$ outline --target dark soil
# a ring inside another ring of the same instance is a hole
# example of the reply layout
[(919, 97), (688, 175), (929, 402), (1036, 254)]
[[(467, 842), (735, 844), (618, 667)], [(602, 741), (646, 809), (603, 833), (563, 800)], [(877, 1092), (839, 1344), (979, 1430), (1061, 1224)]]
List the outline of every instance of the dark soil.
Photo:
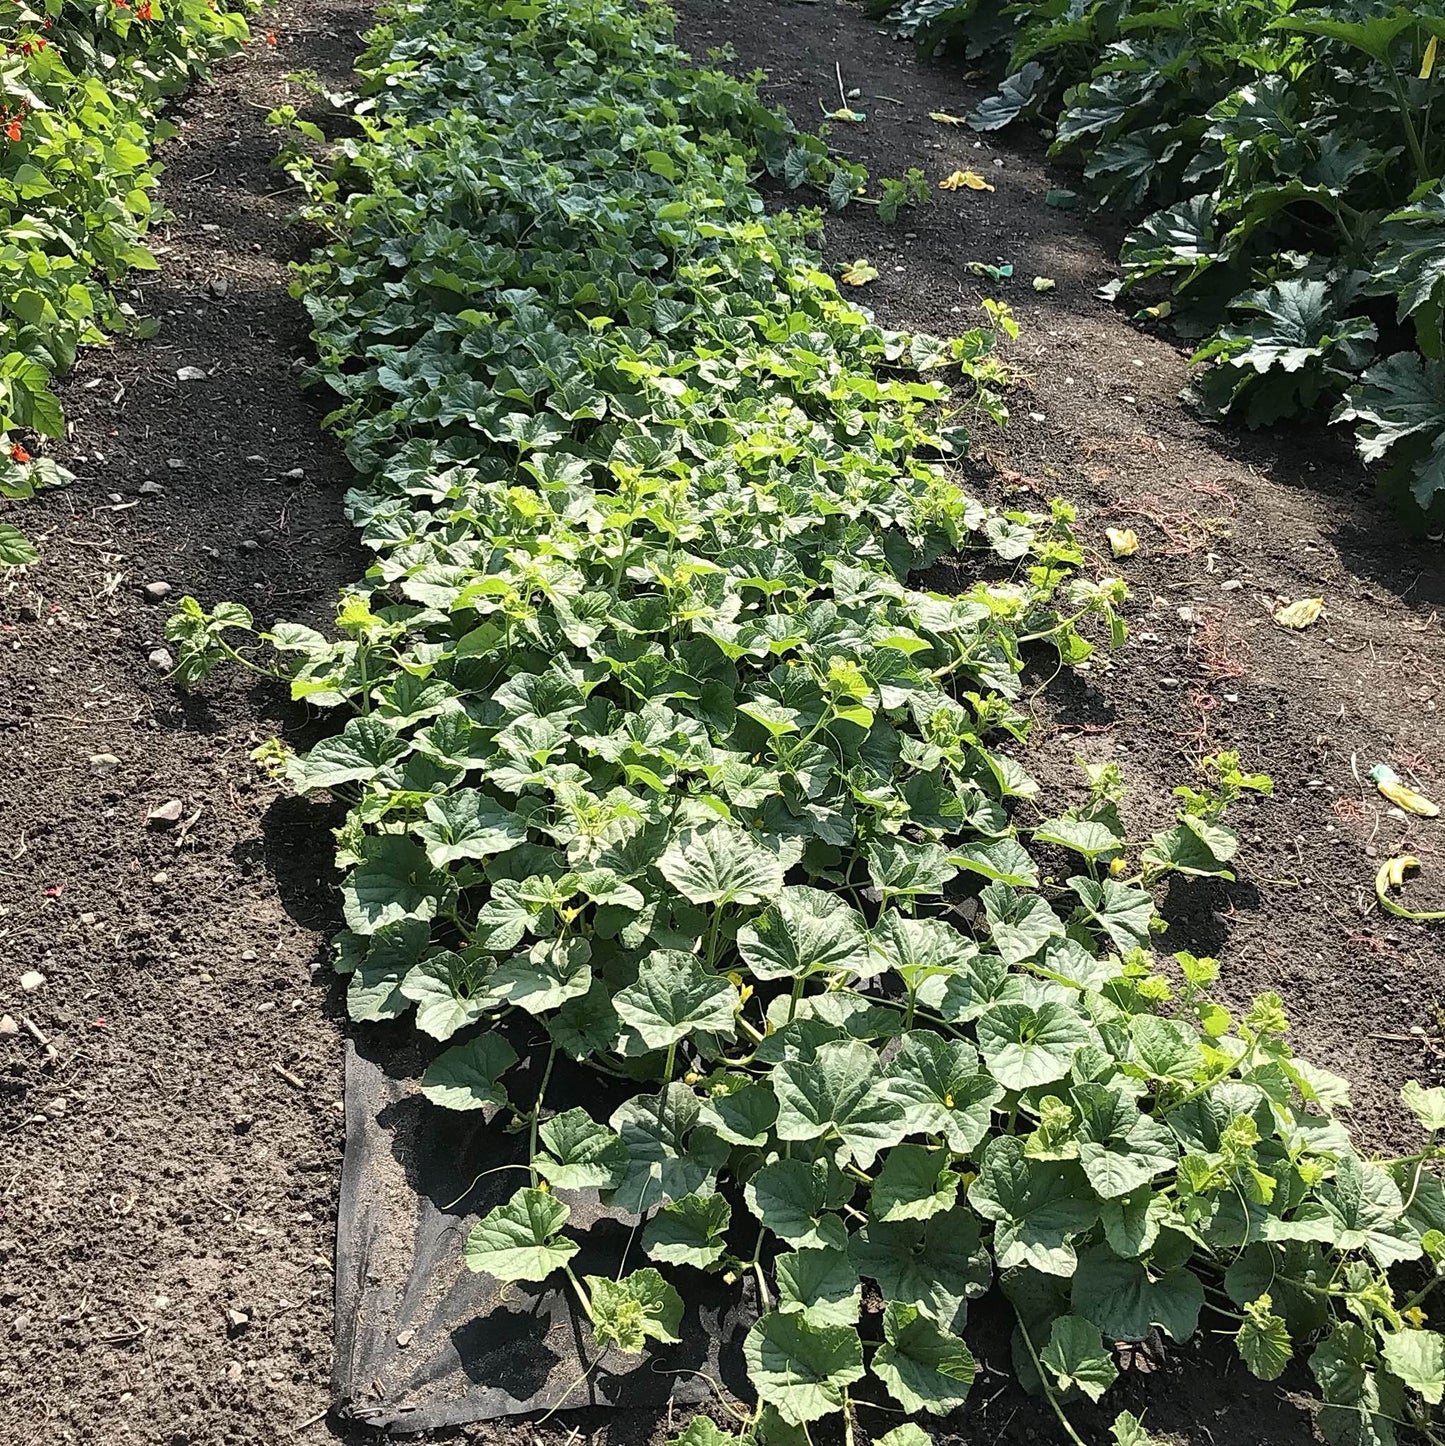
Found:
[[(285, 100), (306, 104), (285, 73), (313, 67), (333, 86), (345, 82), (364, 16), (349, 0), (301, 0), (258, 22), (254, 44), (178, 107), (161, 195), (175, 216), (153, 236), (162, 269), (140, 280), (128, 299), (162, 323), (157, 340), (88, 353), (62, 390), (72, 436), (58, 455), (79, 480), (23, 509), (43, 560), (0, 592), (5, 684), (0, 719), (8, 765), (0, 789), (0, 1009), (22, 1027), (0, 1041), (0, 1438), (8, 1442), (249, 1443), (320, 1439), (325, 1428), (291, 1434), (328, 1405), (335, 1191), (342, 1139), (340, 1027), (316, 980), (332, 918), (327, 840), (303, 803), (281, 802), (247, 755), (277, 729), (284, 698), (233, 676), (186, 703), (147, 656), (160, 645), (168, 604), (149, 601), (142, 586), (166, 581), (179, 596), (245, 601), (266, 624), (279, 615), (327, 619), (338, 587), (359, 569), (339, 507), (349, 470), (322, 432), (293, 367), (308, 351), (304, 312), (288, 297), (288, 263), (305, 255), (308, 240), (291, 227), (265, 114)], [(184, 806), (179, 824), (147, 826), (148, 811), (175, 798)], [(178, 382), (183, 366), (205, 368), (206, 381)], [(46, 976), (32, 993), (18, 983), (28, 969)]]
[[(0, 1010), (20, 1024), (0, 1045), (0, 1441), (196, 1446), (376, 1439), (327, 1420), (343, 1023), (328, 976), (325, 939), (336, 923), (326, 811), (279, 798), (247, 754), (298, 715), (269, 684), (220, 679), (187, 703), (149, 662), (166, 612), (140, 590), (148, 582), (324, 625), (337, 589), (361, 567), (338, 505), (349, 477), (292, 365), (307, 353), (305, 316), (285, 288), (309, 238), (289, 225), (266, 110), (305, 98), (283, 77), (305, 66), (342, 85), (365, 17), (351, 0), (296, 0), (181, 110), (162, 193), (177, 218), (157, 235), (163, 269), (133, 299), (163, 322), (158, 340), (88, 355), (65, 388), (74, 486), (25, 507), (44, 560), (0, 594), (0, 628), (10, 649), (0, 716), (12, 762), (0, 791)], [(1123, 572), (1134, 591), (1130, 648), (1069, 681), (1037, 676), (1042, 717), (1031, 758), (1054, 808), (1075, 796), (1074, 754), (1124, 763), (1141, 834), (1162, 823), (1201, 751), (1233, 746), (1276, 779), (1276, 798), (1237, 811), (1246, 846), (1239, 885), (1171, 887), (1169, 944), (1222, 957), (1231, 1000), (1277, 988), (1291, 1011), (1302, 1052), (1356, 1082), (1355, 1126), (1380, 1149), (1411, 1139), (1395, 1095), (1403, 1079), (1441, 1080), (1445, 952), (1427, 927), (1385, 918), (1372, 903), (1375, 867), (1403, 842), (1425, 865), (1408, 898), (1420, 909), (1445, 904), (1440, 824), (1394, 818), (1363, 777), (1381, 759), (1445, 796), (1441, 554), (1390, 520), (1344, 443), (1316, 427), (1258, 436), (1199, 426), (1178, 405), (1186, 354), (1093, 297), (1110, 271), (1117, 232), (1044, 205), (1045, 191), (1069, 180), (1022, 129), (983, 139), (928, 120), (930, 109), (963, 114), (977, 94), (954, 68), (920, 66), (844, 1), (682, 0), (683, 39), (698, 53), (730, 41), (742, 67), (772, 70), (765, 93), (809, 126), (838, 104), (835, 61), (868, 122), (833, 134), (876, 175), (980, 169), (996, 191), (943, 193), (890, 229), (858, 206), (829, 222), (828, 262), (870, 256), (883, 274), (863, 295), (887, 324), (945, 332), (975, 323), (985, 293), (1010, 301), (1022, 322), (1011, 428), (976, 432), (992, 495), (1031, 507), (1057, 492), (1076, 501), (1097, 569)], [(1289, 1400), (1308, 1376), (1261, 1386), (1209, 1334), (1188, 1348), (1139, 1352), (1104, 1410), (1074, 1413), (1086, 1441), (1105, 1441), (1112, 1411), (1126, 1407), (1190, 1446), (1293, 1446), (1311, 1439), (1307, 1416)], [(1053, 1442), (1063, 1438), (1048, 1410), (1010, 1386), (1006, 1326), (985, 1308), (969, 1332), (985, 1366), (967, 1409), (935, 1434), (946, 1441)], [(605, 1410), (464, 1429), (437, 1442), (646, 1444), (682, 1423)], [(1329, 612), (1303, 634), (1272, 624), (1274, 602), (1322, 594)], [(1105, 524), (1137, 528), (1140, 554), (1115, 563), (1102, 539)], [(964, 269), (967, 261), (1013, 261), (1013, 283), (985, 284)], [(182, 823), (148, 828), (148, 811), (176, 798)], [(181, 366), (206, 367), (206, 382), (177, 383)], [(870, 1412), (865, 1439), (899, 1419)], [(47, 976), (33, 993), (18, 984), (30, 968)]]

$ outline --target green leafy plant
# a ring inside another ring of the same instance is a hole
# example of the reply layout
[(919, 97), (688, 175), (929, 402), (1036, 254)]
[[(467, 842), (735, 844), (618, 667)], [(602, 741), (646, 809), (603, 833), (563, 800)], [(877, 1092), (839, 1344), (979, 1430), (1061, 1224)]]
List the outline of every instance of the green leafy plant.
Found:
[(881, 193), (878, 203), (878, 212), (880, 219), (887, 223), (895, 222), (903, 210), (932, 202), (932, 196), (927, 178), (921, 169), (913, 167), (907, 170), (903, 178), (881, 178), (879, 182)]
[[(808, 246), (815, 218), (766, 214), (752, 186), (774, 137), (749, 86), (689, 65), (666, 41), (663, 15), (610, 0), (443, 0), (393, 11), (362, 64), (361, 136), (296, 169), (331, 240), (300, 274), (341, 436), (362, 477), (347, 505), (376, 561), (338, 607), (338, 637), (279, 623), (266, 636), (299, 699), (350, 711), (344, 727), (302, 756), (264, 750), (299, 792), (327, 791), (350, 806), (337, 836), (344, 926), (335, 944), (355, 1020), (409, 1020), (435, 1047), (420, 1090), (438, 1108), (485, 1111), (516, 1141), (523, 1186), (476, 1222), (464, 1252), (471, 1269), (569, 1291), (601, 1357), (667, 1349), (696, 1271), (753, 1284), (760, 1309), (743, 1346), (755, 1401), (734, 1413), (747, 1438), (793, 1442), (816, 1421), (869, 1409), (944, 1414), (968, 1397), (976, 1367), (965, 1337), (971, 1303), (996, 1288), (1014, 1307), (1016, 1368), (1068, 1424), (1067, 1400), (1108, 1390), (1114, 1342), (1193, 1333), (1208, 1308), (1262, 1375), (1308, 1353), (1331, 1413), (1387, 1440), (1395, 1419), (1422, 1419), (1437, 1389), (1423, 1283), (1401, 1299), (1390, 1270), (1435, 1268), (1441, 1242), (1438, 1101), (1413, 1093), (1429, 1142), (1409, 1160), (1364, 1160), (1332, 1114), (1348, 1100), (1345, 1082), (1294, 1057), (1279, 999), (1265, 994), (1239, 1018), (1211, 994), (1213, 960), (1155, 956), (1154, 880), (1223, 874), (1237, 847), (1224, 811), (1269, 781), (1216, 754), (1181, 794), (1176, 829), (1131, 846), (1117, 767), (1089, 768), (1085, 801), (1049, 819), (1017, 750), (1028, 732), (1020, 676), (1030, 649), (1083, 668), (1124, 636), (1122, 582), (1082, 577), (1070, 507), (994, 513), (961, 491), (941, 462), (939, 372), (966, 378), (977, 348), (886, 331), (843, 297)], [(643, 1218), (641, 1268), (579, 1276), (569, 1191)], [(188, 677), (253, 654), (248, 617), (187, 600), (173, 628)], [(548, 1099), (559, 1058), (593, 1069), (620, 1092), (605, 1118)], [(917, 568), (948, 552), (971, 579), (954, 597), (917, 587)], [(695, 1421), (682, 1440), (712, 1446), (730, 1435)], [(1120, 1415), (1118, 1441), (1148, 1442), (1136, 1419)], [(911, 1425), (885, 1434), (890, 1446), (918, 1446)], [(865, 1280), (885, 1305), (864, 1315)]]
[[(235, 49), (245, 37), (244, 5), (219, 5), (198, 0), (105, 0), (95, 5), (69, 0), (0, 0), (0, 281), (0, 496), (15, 498), (66, 478), (51, 460), (38, 455), (39, 438), (63, 435), (62, 409), (50, 389), (51, 378), (70, 369), (79, 346), (101, 342), (115, 331), (144, 334), (155, 327), (114, 296), (113, 286), (129, 271), (158, 265), (142, 239), (157, 213), (152, 193), (160, 173), (151, 149), (176, 129), (158, 116), (165, 101), (212, 60)], [(0, 565), (34, 561), (33, 551), (8, 524), (0, 538)]]

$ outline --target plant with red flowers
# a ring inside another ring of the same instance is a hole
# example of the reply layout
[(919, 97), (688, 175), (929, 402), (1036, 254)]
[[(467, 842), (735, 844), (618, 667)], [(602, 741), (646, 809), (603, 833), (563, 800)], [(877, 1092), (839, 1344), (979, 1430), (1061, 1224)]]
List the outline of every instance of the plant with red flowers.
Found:
[[(71, 0), (0, 0), (0, 235), (7, 237), (0, 270), (0, 445), (16, 428), (54, 437), (64, 428), (61, 412), (48, 383), (72, 365), (79, 345), (102, 341), (106, 333), (137, 329), (137, 318), (109, 289), (130, 269), (156, 269), (143, 238), (157, 211), (151, 196), (159, 173), (151, 151), (173, 128), (158, 118), (161, 103), (216, 57), (234, 50), (247, 36), (242, 12), (252, 0), (231, 0), (218, 11), (205, 0), (120, 0), (100, 9)], [(32, 264), (32, 253), (43, 254), (43, 265)]]

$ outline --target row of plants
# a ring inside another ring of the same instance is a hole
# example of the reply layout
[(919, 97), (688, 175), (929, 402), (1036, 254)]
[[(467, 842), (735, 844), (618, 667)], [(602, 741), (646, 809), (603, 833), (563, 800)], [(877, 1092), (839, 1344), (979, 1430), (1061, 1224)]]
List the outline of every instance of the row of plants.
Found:
[(1209, 414), (1237, 413), (1252, 427), (1329, 408), (1334, 421), (1352, 424), (1363, 460), (1383, 463), (1386, 489), (1429, 510), (1445, 491), (1445, 354), (1442, 350), (1442, 304), (1445, 300), (1445, 126), (1432, 110), (1445, 68), (1436, 64), (1445, 15), (1439, 3), (1404, 5), (1358, 0), (1316, 9), (1290, 0), (1075, 0), (870, 0), (873, 10), (926, 51), (957, 50), (971, 63), (1004, 69), (1002, 84), (968, 118), (985, 132), (1030, 116), (1052, 130), (1053, 152), (1080, 159), (1084, 192), (1092, 206), (1143, 215), (1123, 242), (1118, 293), (1168, 299), (1145, 309), (1200, 341), (1192, 399)]
[[(995, 1288), (1013, 1307), (1016, 1370), (1078, 1442), (1067, 1403), (1100, 1396), (1117, 1376), (1116, 1342), (1194, 1334), (1206, 1310), (1257, 1375), (1275, 1379), (1299, 1353), (1318, 1379), (1331, 1441), (1389, 1443), (1442, 1399), (1445, 1359), (1424, 1308), (1445, 1267), (1445, 1090), (1411, 1089), (1427, 1140), (1409, 1160), (1363, 1159), (1336, 1118), (1345, 1082), (1293, 1056), (1274, 995), (1236, 1017), (1212, 997), (1212, 960), (1157, 957), (1153, 884), (1167, 877), (1231, 877), (1226, 807), (1269, 783), (1222, 754), (1180, 795), (1177, 821), (1139, 846), (1125, 838), (1117, 768), (1089, 768), (1076, 805), (1050, 817), (1022, 761), (1024, 656), (1042, 649), (1075, 666), (1124, 637), (1121, 582), (1084, 577), (1070, 510), (993, 512), (960, 490), (946, 467), (994, 374), (991, 326), (945, 341), (881, 328), (819, 267), (816, 214), (768, 214), (752, 182), (764, 170), (838, 192), (858, 184), (728, 75), (691, 65), (667, 40), (667, 12), (618, 0), (432, 0), (391, 6), (363, 58), (354, 134), (294, 169), (330, 239), (300, 276), (325, 380), (341, 400), (331, 419), (361, 477), (345, 503), (375, 561), (338, 604), (336, 637), (187, 598), (168, 626), (186, 684), (226, 662), (288, 676), (293, 698), (350, 715), (303, 757), (273, 741), (260, 754), (303, 795), (325, 790), (349, 805), (337, 838), (345, 926), (336, 946), (355, 1020), (404, 1022), (435, 1043), (419, 1090), (440, 1109), (483, 1110), (528, 1143), (517, 1189), (470, 1231), (465, 1264), (502, 1282), (545, 1282), (570, 1295), (609, 1364), (677, 1340), (686, 1298), (707, 1272), (750, 1290), (760, 1310), (744, 1346), (754, 1397), (728, 1432), (700, 1418), (684, 1440), (798, 1442), (830, 1415), (896, 1446), (928, 1439), (911, 1417), (963, 1404), (977, 1369), (966, 1339), (970, 1303)], [(570, 1203), (579, 1190), (636, 1219), (648, 1265), (579, 1277)], [(623, 1097), (616, 1109), (556, 1108), (548, 1097), (558, 1060), (578, 1061)], [(917, 569), (948, 552), (973, 580), (955, 597), (923, 590)], [(1150, 1438), (1126, 1412), (1114, 1435), (1137, 1446)]]
[[(165, 101), (214, 59), (236, 49), (245, 37), (244, 4), (203, 0), (0, 0), (0, 497), (17, 499), (66, 476), (53, 460), (41, 454), (42, 440), (61, 437), (65, 423), (50, 381), (73, 366), (78, 348), (126, 330), (144, 335), (155, 326), (114, 295), (113, 287), (131, 270), (157, 268), (144, 237), (157, 215), (155, 146), (176, 129), (158, 116)], [(0, 522), (0, 566), (35, 561), (35, 549), (14, 526)]]

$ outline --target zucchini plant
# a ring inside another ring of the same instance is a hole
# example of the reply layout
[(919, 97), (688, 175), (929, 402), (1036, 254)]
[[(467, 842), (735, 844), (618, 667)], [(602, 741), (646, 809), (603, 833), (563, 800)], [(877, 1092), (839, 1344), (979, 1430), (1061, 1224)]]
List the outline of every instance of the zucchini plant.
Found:
[(970, 59), (1001, 58), (1006, 77), (968, 119), (979, 130), (995, 130), (1027, 115), (1053, 125), (1053, 152), (1079, 158), (1086, 193), (1096, 207), (1145, 213), (1125, 239), (1115, 295), (1169, 288), (1168, 315), (1183, 336), (1204, 339), (1193, 359), (1199, 370), (1189, 396), (1209, 415), (1240, 414), (1251, 427), (1324, 410), (1354, 425), (1361, 458), (1386, 463), (1386, 486), (1427, 510), (1445, 493), (1445, 373), (1442, 369), (1445, 137), (1433, 111), (1445, 17), (1437, 5), (1344, 4), (1315, 9), (1287, 0), (1192, 0), (1169, 6), (1110, 0), (1064, 6), (1048, 0), (878, 0), (871, 8), (929, 52), (955, 45)]

